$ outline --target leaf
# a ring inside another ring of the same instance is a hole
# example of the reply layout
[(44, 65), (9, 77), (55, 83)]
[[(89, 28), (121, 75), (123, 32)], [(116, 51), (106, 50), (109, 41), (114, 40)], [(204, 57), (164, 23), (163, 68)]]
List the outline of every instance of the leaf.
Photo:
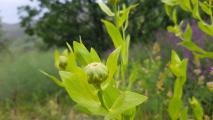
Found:
[(191, 106), (193, 110), (194, 115), (196, 119), (197, 120), (203, 120), (203, 118), (204, 114), (203, 109), (201, 105), (195, 97), (191, 97), (193, 98), (189, 101)]
[(111, 23), (105, 20), (102, 20), (102, 21), (104, 24), (107, 30), (107, 31), (111, 38), (115, 47), (116, 48), (117, 48), (123, 44), (122, 40), (123, 42), (123, 40), (120, 32), (118, 28), (117, 28)]
[(167, 29), (168, 31), (173, 33), (178, 37), (182, 35), (181, 30), (179, 25), (174, 25), (176, 26), (168, 26)]
[(199, 11), (199, 5), (197, 1), (194, 6), (194, 8), (192, 12), (193, 17), (199, 20), (201, 20), (200, 14)]
[(212, 12), (211, 13), (211, 9), (209, 9), (209, 7), (207, 3), (205, 3), (199, 2), (199, 4), (202, 10), (207, 14), (211, 16)]
[(172, 15), (172, 19), (176, 26), (177, 22), (177, 11), (178, 10), (174, 9)]
[(171, 19), (172, 6), (165, 4), (165, 8), (164, 6), (167, 16), (169, 16)]
[(185, 84), (186, 78), (187, 69), (188, 61), (187, 59), (183, 59), (179, 67), (180, 71), (181, 71), (179, 77), (183, 78), (181, 79), (182, 81), (182, 85)]
[(77, 61), (78, 62), (82, 65), (85, 66), (92, 62), (92, 57), (91, 59), (90, 53), (87, 49), (82, 43), (79, 43), (75, 41), (73, 43), (75, 57)]
[(56, 84), (61, 87), (64, 87), (64, 83), (63, 85), (62, 81), (58, 80), (55, 76), (49, 74), (42, 70), (39, 71), (44, 74), (44, 75), (48, 77)]
[(190, 0), (179, 0), (179, 4), (182, 9), (186, 11), (189, 11), (189, 13), (192, 9), (191, 5)]
[(76, 63), (76, 59), (74, 54), (72, 48), (69, 47), (70, 52), (69, 53), (68, 57), (66, 70), (69, 71), (75, 71), (76, 67), (77, 67)]
[(67, 41), (66, 44), (69, 50), (72, 51), (73, 51), (71, 46)]
[(55, 67), (58, 69), (60, 69), (59, 64), (60, 61), (59, 60), (60, 54), (58, 50), (55, 50), (54, 55), (55, 63)]
[(178, 3), (178, 1), (176, 0), (161, 0), (162, 2), (168, 5), (173, 6), (177, 5)]
[(123, 45), (121, 49), (122, 60), (125, 67), (126, 66), (128, 65), (128, 61), (129, 57), (128, 59), (129, 55), (129, 51), (130, 39), (130, 35), (127, 35), (127, 37), (125, 41), (123, 41)]
[(178, 43), (181, 45), (185, 47), (191, 51), (201, 53), (205, 53), (205, 51), (201, 48), (191, 41), (189, 41), (185, 40), (185, 41)]
[(92, 48), (91, 47), (90, 53), (91, 57), (93, 60), (91, 61), (96, 62), (101, 62), (101, 60), (99, 56), (96, 51)]
[(178, 120), (179, 116), (181, 111), (182, 103), (181, 99), (180, 99), (173, 97), (169, 102), (168, 113), (169, 111), (169, 116), (170, 116), (172, 120)]
[(62, 71), (59, 73), (62, 79), (66, 90), (71, 98), (77, 103), (81, 106), (86, 108), (91, 112), (94, 114), (99, 115), (104, 115), (106, 114), (106, 110), (102, 107), (98, 97), (96, 94), (97, 93), (96, 89), (87, 82), (87, 77), (85, 73), (81, 70), (80, 69), (77, 73), (73, 73)]
[(116, 100), (120, 93), (118, 88), (115, 87), (117, 86), (110, 85), (105, 89), (103, 91), (103, 96), (104, 102), (108, 109), (111, 108), (115, 100)]
[(102, 0), (98, 0), (98, 4), (102, 11), (104, 12), (109, 16), (114, 16), (114, 14), (110, 9)]
[(188, 120), (188, 107), (186, 107), (181, 111), (180, 116), (180, 120)]
[(114, 118), (118, 115), (121, 114), (127, 110), (135, 107), (139, 105), (147, 100), (147, 97), (139, 94), (137, 93), (132, 92), (128, 91), (126, 91), (122, 93), (116, 100), (112, 106), (109, 110), (109, 112), (106, 116), (105, 119), (109, 120), (110, 119)]
[(106, 65), (108, 69), (109, 73), (108, 79), (102, 84), (103, 89), (105, 89), (110, 83), (113, 79), (113, 75), (114, 75), (118, 68), (118, 60), (120, 53), (120, 48), (115, 49), (110, 55), (109, 55), (107, 60)]
[(179, 64), (181, 61), (179, 57), (175, 51), (173, 50), (172, 49), (171, 60), (171, 64)]
[(174, 90), (174, 94), (173, 97), (180, 99), (181, 99), (182, 95), (182, 94), (183, 90), (182, 92), (183, 86), (181, 81), (183, 81), (179, 78), (177, 78), (175, 82)]
[(118, 64), (118, 60), (120, 52), (120, 48), (118, 48), (114, 50), (109, 56), (106, 63), (107, 67), (109, 70), (109, 78), (112, 78), (113, 74), (116, 72)]
[(192, 30), (189, 24), (188, 24), (186, 29), (183, 35), (184, 40), (186, 40), (191, 41), (192, 39)]
[(128, 21), (129, 14), (131, 10), (132, 9), (138, 6), (138, 4), (134, 4), (136, 5), (131, 5), (127, 8), (124, 9), (123, 12), (122, 16), (118, 19), (118, 27), (120, 27), (124, 24), (127, 19)]
[(209, 25), (203, 22), (198, 22), (198, 25), (201, 30), (207, 34), (211, 36), (213, 36), (213, 24)]

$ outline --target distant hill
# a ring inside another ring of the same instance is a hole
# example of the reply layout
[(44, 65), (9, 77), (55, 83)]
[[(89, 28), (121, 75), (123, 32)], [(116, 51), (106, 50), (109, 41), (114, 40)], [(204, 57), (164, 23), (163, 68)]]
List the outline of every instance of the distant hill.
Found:
[(2, 23), (2, 28), (5, 34), (4, 33), (4, 37), (5, 37), (9, 40), (13, 40), (21, 38), (25, 35), (24, 30), (24, 29), (20, 27), (20, 24), (16, 23), (18, 24), (14, 24)]

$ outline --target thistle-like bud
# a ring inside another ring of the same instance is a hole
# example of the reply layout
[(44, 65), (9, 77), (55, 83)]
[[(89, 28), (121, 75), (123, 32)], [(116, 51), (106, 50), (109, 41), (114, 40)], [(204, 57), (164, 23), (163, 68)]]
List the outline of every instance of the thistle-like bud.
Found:
[(108, 0), (109, 3), (113, 5), (115, 5), (121, 0)]
[(85, 73), (88, 75), (88, 83), (92, 84), (96, 86), (98, 86), (107, 79), (108, 75), (108, 71), (107, 67), (103, 64), (101, 63), (96, 62), (92, 63), (88, 65), (84, 68)]
[(66, 56), (63, 56), (63, 55), (59, 57), (59, 66), (61, 69), (65, 69), (67, 65), (67, 61), (68, 61)]

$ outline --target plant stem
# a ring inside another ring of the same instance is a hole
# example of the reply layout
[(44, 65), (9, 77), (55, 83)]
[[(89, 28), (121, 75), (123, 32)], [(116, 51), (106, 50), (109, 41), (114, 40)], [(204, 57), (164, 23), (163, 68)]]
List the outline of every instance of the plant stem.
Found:
[(104, 107), (108, 112), (108, 109), (104, 103), (103, 96), (103, 89), (102, 91), (101, 87), (100, 85), (98, 93), (98, 97), (101, 103), (102, 107)]

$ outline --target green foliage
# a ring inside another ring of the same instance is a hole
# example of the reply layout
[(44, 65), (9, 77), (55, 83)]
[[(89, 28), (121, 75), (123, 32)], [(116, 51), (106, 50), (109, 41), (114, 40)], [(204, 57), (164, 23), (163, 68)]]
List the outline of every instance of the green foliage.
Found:
[[(168, 16), (170, 16), (170, 18), (174, 18), (172, 20), (174, 24), (174, 26), (172, 26), (168, 27), (168, 30), (173, 33), (182, 40), (182, 42), (178, 43), (191, 51), (196, 59), (204, 58), (208, 58), (212, 59), (213, 57), (213, 53), (211, 50), (210, 52), (205, 50), (201, 48), (192, 41), (192, 31), (190, 26), (187, 22), (187, 26), (184, 32), (182, 29), (184, 21), (182, 20), (179, 25), (176, 12), (177, 7), (181, 7), (185, 11), (190, 13), (194, 19), (196, 19), (198, 23), (198, 27), (205, 33), (210, 36), (212, 36), (213, 30), (213, 23), (212, 6), (212, 2), (211, 0), (207, 1), (195, 0), (187, 0), (183, 2), (182, 0), (163, 0), (164, 4), (165, 2), (165, 7), (167, 11)], [(182, 105), (181, 100), (176, 101), (175, 98), (171, 100), (169, 109), (170, 117), (175, 120), (182, 116), (186, 116), (187, 114), (188, 113), (184, 113), (184, 115), (177, 114), (178, 109), (180, 111)], [(187, 72), (184, 70), (180, 69), (180, 71), (176, 68), (175, 67), (175, 63), (174, 65), (171, 69), (174, 74), (176, 75), (177, 79), (175, 84), (174, 97), (178, 95), (180, 99), (182, 95), (182, 86), (181, 88), (182, 82), (178, 82), (178, 80), (187, 78), (186, 77), (186, 73), (183, 74), (185, 74), (184, 78), (177, 75), (181, 75), (181, 71)], [(199, 120), (203, 119), (204, 114), (203, 109), (201, 105), (198, 101), (198, 100), (193, 97), (190, 101), (190, 103), (192, 107), (194, 115), (197, 120)], [(176, 106), (175, 105), (175, 101), (181, 105), (177, 106), (176, 107), (175, 111), (174, 112), (172, 107)], [(175, 94), (175, 90), (180, 91), (176, 93), (178, 94), (177, 95)], [(205, 19), (204, 20), (204, 16), (209, 18)], [(175, 61), (179, 61), (177, 58)], [(189, 108), (185, 108), (183, 109), (187, 109)]]
[[(53, 57), (51, 51), (47, 52), (47, 53), (35, 51), (34, 51), (22, 54), (18, 53), (11, 58), (7, 58), (1, 59), (0, 66), (1, 66), (0, 71), (0, 100), (5, 102), (7, 100), (13, 104), (15, 104), (19, 102), (28, 102), (43, 101), (46, 99), (43, 99), (49, 96), (49, 92), (55, 92), (59, 90), (58, 87), (54, 86), (50, 81), (46, 81), (44, 76), (41, 76), (39, 71), (37, 71), (41, 68), (48, 71), (53, 74), (57, 72), (55, 70), (54, 72), (54, 67), (50, 66), (54, 62), (48, 59), (49, 58)], [(6, 55), (2, 54), (0, 55), (4, 56)]]
[[(104, 35), (104, 30), (100, 20), (103, 16), (98, 7), (98, 4), (93, 0), (66, 0), (62, 1), (58, 0), (51, 1), (45, 0), (34, 0), (40, 5), (37, 7), (32, 7), (28, 5), (19, 7), (20, 14), (21, 20), (22, 18), (21, 25), (25, 28), (25, 32), (29, 35), (36, 35), (42, 38), (42, 39), (49, 47), (54, 46), (65, 46), (65, 42), (71, 43), (75, 40), (79, 39), (79, 35), (83, 37), (87, 46), (93, 46), (99, 50), (105, 50), (112, 43), (106, 39), (106, 35)], [(39, 19), (35, 18), (39, 17)]]
[(193, 109), (193, 112), (195, 116), (196, 120), (202, 120), (204, 115), (203, 109), (201, 105), (195, 97), (193, 97), (190, 101), (190, 103)]
[[(146, 101), (147, 97), (137, 93), (129, 91), (132, 89), (127, 90), (126, 82), (131, 85), (133, 80), (129, 83), (129, 80), (127, 80), (125, 75), (128, 65), (128, 56), (130, 36), (125, 36), (125, 29), (128, 25), (128, 20), (127, 20), (130, 9), (136, 6), (130, 6), (130, 8), (124, 8), (122, 11), (129, 11), (127, 12), (120, 13), (116, 4), (115, 6), (114, 15), (115, 25), (109, 21), (103, 20), (103, 22), (113, 42), (116, 49), (110, 54), (105, 64), (100, 58), (94, 49), (92, 49), (89, 52), (82, 42), (73, 42), (73, 49), (68, 43), (69, 53), (68, 50), (64, 50), (61, 56), (57, 51), (55, 54), (55, 64), (57, 69), (58, 67), (60, 77), (63, 81), (60, 81), (49, 75), (43, 72), (43, 73), (49, 77), (60, 86), (64, 88), (72, 99), (74, 101), (85, 111), (93, 115), (97, 115), (104, 116), (104, 119), (108, 120), (111, 119), (125, 119), (129, 118), (134, 119), (135, 114), (134, 113), (136, 107)], [(100, 6), (106, 14), (109, 14), (110, 9), (101, 1), (99, 6)], [(121, 87), (115, 84), (120, 81), (121, 83)], [(121, 58), (121, 62), (118, 61), (119, 57)], [(121, 81), (119, 79), (121, 76)], [(129, 77), (132, 79), (134, 77)], [(121, 32), (123, 33), (121, 36)], [(121, 23), (123, 24), (116, 24)]]
[[(183, 91), (183, 87), (185, 83), (186, 79), (187, 61), (186, 59), (185, 59), (181, 61), (179, 57), (175, 51), (172, 51), (171, 59), (171, 63), (170, 63), (169, 67), (172, 72), (176, 77), (175, 85), (174, 88), (174, 92), (173, 96), (170, 101), (169, 104), (168, 111), (170, 116), (172, 120), (178, 120), (180, 117), (180, 119), (187, 118), (187, 107), (184, 107), (183, 103), (181, 99), (182, 99)], [(186, 110), (185, 112), (180, 112), (184, 109)], [(183, 117), (183, 118), (181, 117), (182, 115)]]
[[(161, 1), (165, 3), (165, 7), (167, 11), (168, 16), (170, 17), (174, 24), (174, 26), (170, 26), (168, 27), (168, 31), (172, 32), (178, 37), (183, 40), (180, 44), (188, 49), (194, 53), (194, 55), (195, 55), (200, 58), (213, 58), (213, 52), (209, 52), (204, 50), (192, 42), (192, 34), (190, 25), (188, 23), (186, 30), (183, 32), (181, 29), (183, 21), (180, 22), (180, 24), (178, 24), (177, 16), (176, 12), (177, 6), (179, 6), (184, 10), (192, 14), (192, 15), (196, 20), (197, 18), (199, 28), (205, 33), (208, 35), (213, 36), (213, 21), (212, 12), (211, 1), (207, 2), (196, 0), (193, 1), (189, 0), (183, 2), (180, 0), (162, 0), (164, 1)], [(210, 22), (210, 24), (209, 24), (203, 19), (201, 15), (201, 11), (206, 13), (209, 18)], [(191, 5), (190, 3), (192, 2), (193, 4)]]

